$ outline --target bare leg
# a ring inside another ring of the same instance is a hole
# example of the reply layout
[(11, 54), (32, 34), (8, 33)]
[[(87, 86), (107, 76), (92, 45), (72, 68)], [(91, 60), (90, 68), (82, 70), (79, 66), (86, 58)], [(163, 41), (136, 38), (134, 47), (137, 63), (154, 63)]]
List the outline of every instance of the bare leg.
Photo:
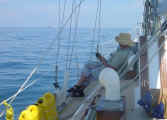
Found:
[(81, 76), (77, 83), (76, 82), (76, 86), (75, 84), (73, 88), (80, 87), (78, 88), (85, 89), (87, 87), (92, 77), (92, 70), (98, 68), (99, 66), (99, 64), (95, 62), (91, 62), (86, 64), (85, 65), (82, 71)]
[(79, 81), (78, 81), (76, 85), (75, 85), (67, 91), (71, 94), (71, 97), (84, 97), (84, 93), (83, 90), (87, 87), (89, 80), (88, 82), (89, 78), (90, 77), (88, 77), (83, 74), (82, 74)]
[(84, 68), (83, 69), (83, 73), (82, 71), (81, 76), (79, 80), (76, 85), (79, 86), (81, 86), (83, 89), (86, 88), (90, 81), (92, 77), (92, 70), (97, 68), (98, 67), (100, 66), (98, 64), (88, 63), (90, 64), (85, 64)]

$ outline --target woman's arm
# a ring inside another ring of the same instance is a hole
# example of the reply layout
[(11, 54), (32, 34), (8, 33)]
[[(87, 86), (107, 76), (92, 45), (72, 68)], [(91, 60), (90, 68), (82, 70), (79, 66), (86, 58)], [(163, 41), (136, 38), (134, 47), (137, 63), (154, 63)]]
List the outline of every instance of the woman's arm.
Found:
[(105, 65), (107, 64), (107, 60), (99, 53), (96, 53), (96, 56), (100, 61), (101, 62)]
[(96, 53), (96, 56), (101, 62), (105, 67), (108, 67), (113, 69), (117, 71), (117, 69), (109, 64), (108, 64), (106, 59), (99, 53)]

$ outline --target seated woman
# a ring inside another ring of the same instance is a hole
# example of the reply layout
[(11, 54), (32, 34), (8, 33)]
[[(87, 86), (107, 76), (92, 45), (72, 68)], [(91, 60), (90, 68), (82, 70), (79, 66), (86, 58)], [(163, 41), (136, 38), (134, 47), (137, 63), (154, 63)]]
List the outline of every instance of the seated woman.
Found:
[(128, 33), (120, 33), (118, 37), (117, 35), (115, 39), (119, 44), (119, 46), (117, 49), (114, 53), (111, 53), (111, 55), (107, 61), (101, 54), (97, 52), (96, 55), (96, 56), (99, 61), (100, 62), (89, 62), (86, 64), (85, 65), (82, 71), (80, 79), (76, 84), (76, 85), (68, 90), (68, 91), (72, 97), (83, 97), (84, 95), (84, 91), (83, 93), (84, 88), (86, 88), (89, 83), (92, 79), (94, 80), (98, 80), (98, 77), (100, 73), (100, 71), (106, 67), (112, 68), (113, 69), (118, 72), (119, 76), (123, 69), (121, 68), (125, 68), (127, 66), (128, 62), (128, 58), (134, 54), (131, 48), (132, 48), (133, 45), (134, 47), (134, 43), (131, 39), (131, 35)]

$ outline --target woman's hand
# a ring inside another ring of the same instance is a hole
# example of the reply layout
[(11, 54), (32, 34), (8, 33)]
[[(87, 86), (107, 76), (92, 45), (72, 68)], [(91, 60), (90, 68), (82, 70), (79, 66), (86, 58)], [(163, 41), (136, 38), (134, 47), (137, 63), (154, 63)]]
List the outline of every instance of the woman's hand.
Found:
[(97, 51), (96, 55), (97, 59), (99, 59), (102, 64), (106, 65), (107, 63), (106, 59), (99, 53)]

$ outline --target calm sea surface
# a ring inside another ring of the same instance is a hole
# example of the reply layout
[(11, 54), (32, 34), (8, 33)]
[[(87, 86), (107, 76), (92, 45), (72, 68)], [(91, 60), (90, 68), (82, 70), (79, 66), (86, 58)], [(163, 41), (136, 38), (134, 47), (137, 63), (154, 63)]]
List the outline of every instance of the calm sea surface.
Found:
[[(54, 28), (0, 28), (0, 102), (14, 94), (25, 80), (32, 70), (39, 62), (41, 58), (44, 58), (37, 73), (33, 75), (30, 82), (37, 79), (38, 81), (32, 86), (17, 96), (16, 100), (11, 104), (14, 108), (15, 114), (15, 118), (17, 118), (22, 110), (27, 106), (36, 102), (36, 100), (46, 92), (55, 92), (55, 87), (51, 84), (54, 82), (55, 74), (55, 68), (56, 62), (59, 67), (58, 76), (58, 80), (60, 85), (62, 85), (64, 77), (64, 70), (70, 70), (70, 82), (69, 87), (76, 82), (79, 78), (80, 73), (84, 63), (92, 56), (91, 59), (95, 59), (95, 53), (97, 44), (100, 43), (99, 48), (100, 52), (106, 55), (111, 52), (115, 49), (117, 45), (113, 39), (115, 35), (119, 34), (119, 32), (126, 32), (130, 29), (102, 29), (102, 33), (100, 35), (96, 32), (92, 32), (94, 29), (78, 29), (77, 33), (75, 30), (70, 31), (69, 29), (65, 30), (59, 37), (56, 33), (57, 30)], [(48, 49), (51, 43), (53, 48)], [(0, 107), (1, 112), (3, 107)], [(54, 40), (54, 43), (51, 42)], [(100, 38), (96, 36), (100, 36)]]

